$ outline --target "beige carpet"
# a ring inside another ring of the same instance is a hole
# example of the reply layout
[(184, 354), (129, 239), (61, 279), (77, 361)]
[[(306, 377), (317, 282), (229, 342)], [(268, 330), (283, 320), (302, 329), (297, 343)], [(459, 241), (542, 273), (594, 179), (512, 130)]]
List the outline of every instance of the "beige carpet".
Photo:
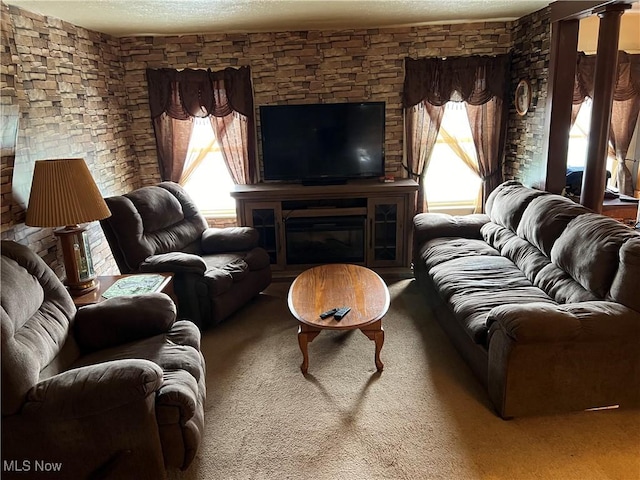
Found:
[(386, 337), (381, 356), (386, 368), (377, 375), (374, 364), (374, 344), (359, 331), (344, 333), (324, 331), (309, 345), (309, 375), (305, 378), (299, 370), (301, 359), (296, 337), (297, 327), (286, 306), (287, 283), (274, 283), (266, 292), (223, 325), (203, 334), (203, 350), (207, 364), (207, 387), (206, 428), (198, 456), (186, 472), (172, 472), (170, 478), (211, 480), (260, 479), (366, 480), (375, 479), (556, 479), (561, 480), (640, 479), (640, 411), (607, 410), (503, 421), (492, 412), (485, 393), (428, 312), (427, 305), (411, 280), (390, 281), (391, 307), (383, 322)]

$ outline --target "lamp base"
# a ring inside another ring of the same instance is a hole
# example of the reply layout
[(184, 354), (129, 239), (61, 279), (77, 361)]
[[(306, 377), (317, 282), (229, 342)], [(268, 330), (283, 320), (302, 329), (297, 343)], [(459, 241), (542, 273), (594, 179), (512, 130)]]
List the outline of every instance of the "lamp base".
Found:
[(100, 284), (98, 280), (94, 278), (82, 284), (78, 284), (70, 285), (65, 282), (65, 285), (70, 294), (75, 297), (80, 296), (95, 290), (99, 288)]
[(99, 286), (93, 269), (93, 265), (85, 226), (71, 225), (73, 226), (67, 226), (54, 232), (60, 239), (62, 250), (66, 276), (65, 284), (67, 288), (72, 296), (79, 296), (94, 290)]

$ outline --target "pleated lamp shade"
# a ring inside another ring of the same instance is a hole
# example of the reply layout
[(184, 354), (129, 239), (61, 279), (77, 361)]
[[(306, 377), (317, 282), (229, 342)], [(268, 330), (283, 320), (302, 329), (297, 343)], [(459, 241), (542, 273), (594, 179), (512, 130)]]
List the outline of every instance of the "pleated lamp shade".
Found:
[(70, 226), (108, 218), (111, 214), (98, 189), (84, 160), (80, 158), (36, 161), (25, 223), (30, 226), (49, 227)]

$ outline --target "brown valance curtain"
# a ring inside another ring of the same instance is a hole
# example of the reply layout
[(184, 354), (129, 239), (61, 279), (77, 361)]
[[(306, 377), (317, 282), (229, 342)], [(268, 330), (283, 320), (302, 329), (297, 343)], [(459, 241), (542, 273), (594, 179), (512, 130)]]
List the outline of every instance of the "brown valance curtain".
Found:
[[(629, 195), (633, 194), (631, 173), (625, 162), (627, 153), (640, 111), (640, 54), (629, 54), (621, 50), (618, 54), (618, 63), (616, 83), (614, 91), (611, 115), (610, 138), (618, 164), (614, 166), (614, 177), (620, 192)], [(573, 98), (572, 121), (575, 121), (580, 106), (586, 97), (593, 97), (596, 60), (596, 55), (589, 55), (579, 52), (578, 57), (574, 87)]]
[(509, 56), (504, 54), (499, 56), (482, 56), (445, 58), (405, 59), (405, 77), (403, 93), (403, 107), (408, 108), (420, 102), (427, 101), (433, 105), (440, 106), (450, 101), (463, 101), (472, 105), (481, 105), (496, 97), (505, 99), (509, 68)]
[[(640, 95), (640, 54), (629, 54), (621, 50), (618, 54), (618, 63), (617, 78), (614, 93), (614, 100), (619, 101), (624, 101)], [(574, 85), (573, 104), (581, 103), (585, 97), (593, 97), (596, 59), (596, 55), (587, 55), (583, 52), (578, 52), (576, 75), (576, 80)]]
[(501, 159), (503, 158), (507, 117), (506, 113), (510, 60), (510, 55), (444, 58), (405, 59), (405, 77), (403, 93), (403, 104), (406, 122), (407, 144), (406, 168), (411, 175), (418, 179), (420, 185), (417, 206), (417, 212), (426, 211), (423, 187), (430, 156), (436, 141), (444, 106), (449, 101), (465, 101), (479, 164), (478, 170), (483, 182), (483, 204), (490, 192), (502, 182)]
[(159, 165), (162, 179), (178, 182), (182, 175), (193, 124), (192, 117), (209, 117), (225, 161), (234, 181), (239, 184), (256, 183), (255, 162), (255, 143), (252, 136), (255, 130), (253, 94), (249, 67), (230, 68), (219, 71), (205, 70), (146, 69), (149, 91), (149, 105), (156, 138)]

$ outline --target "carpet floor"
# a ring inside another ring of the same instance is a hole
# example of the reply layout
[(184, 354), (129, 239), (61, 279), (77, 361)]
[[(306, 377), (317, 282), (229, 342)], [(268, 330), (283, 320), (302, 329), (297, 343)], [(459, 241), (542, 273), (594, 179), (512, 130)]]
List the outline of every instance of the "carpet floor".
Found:
[(197, 457), (186, 472), (170, 471), (170, 480), (298, 479), (303, 480), (440, 479), (453, 480), (476, 479), (640, 480), (640, 410), (608, 410), (502, 420), (493, 412), (486, 393), (431, 316), (427, 303), (411, 279), (388, 281), (392, 304), (383, 322), (385, 341), (381, 356), (385, 365), (383, 373), (375, 372), (373, 343), (360, 332), (323, 331), (309, 346), (309, 373), (305, 378), (299, 370), (302, 356), (297, 343), (297, 322), (289, 315), (286, 299), (289, 283), (276, 281), (265, 292), (222, 325), (203, 333), (202, 348), (207, 364), (207, 397), (204, 434)]

